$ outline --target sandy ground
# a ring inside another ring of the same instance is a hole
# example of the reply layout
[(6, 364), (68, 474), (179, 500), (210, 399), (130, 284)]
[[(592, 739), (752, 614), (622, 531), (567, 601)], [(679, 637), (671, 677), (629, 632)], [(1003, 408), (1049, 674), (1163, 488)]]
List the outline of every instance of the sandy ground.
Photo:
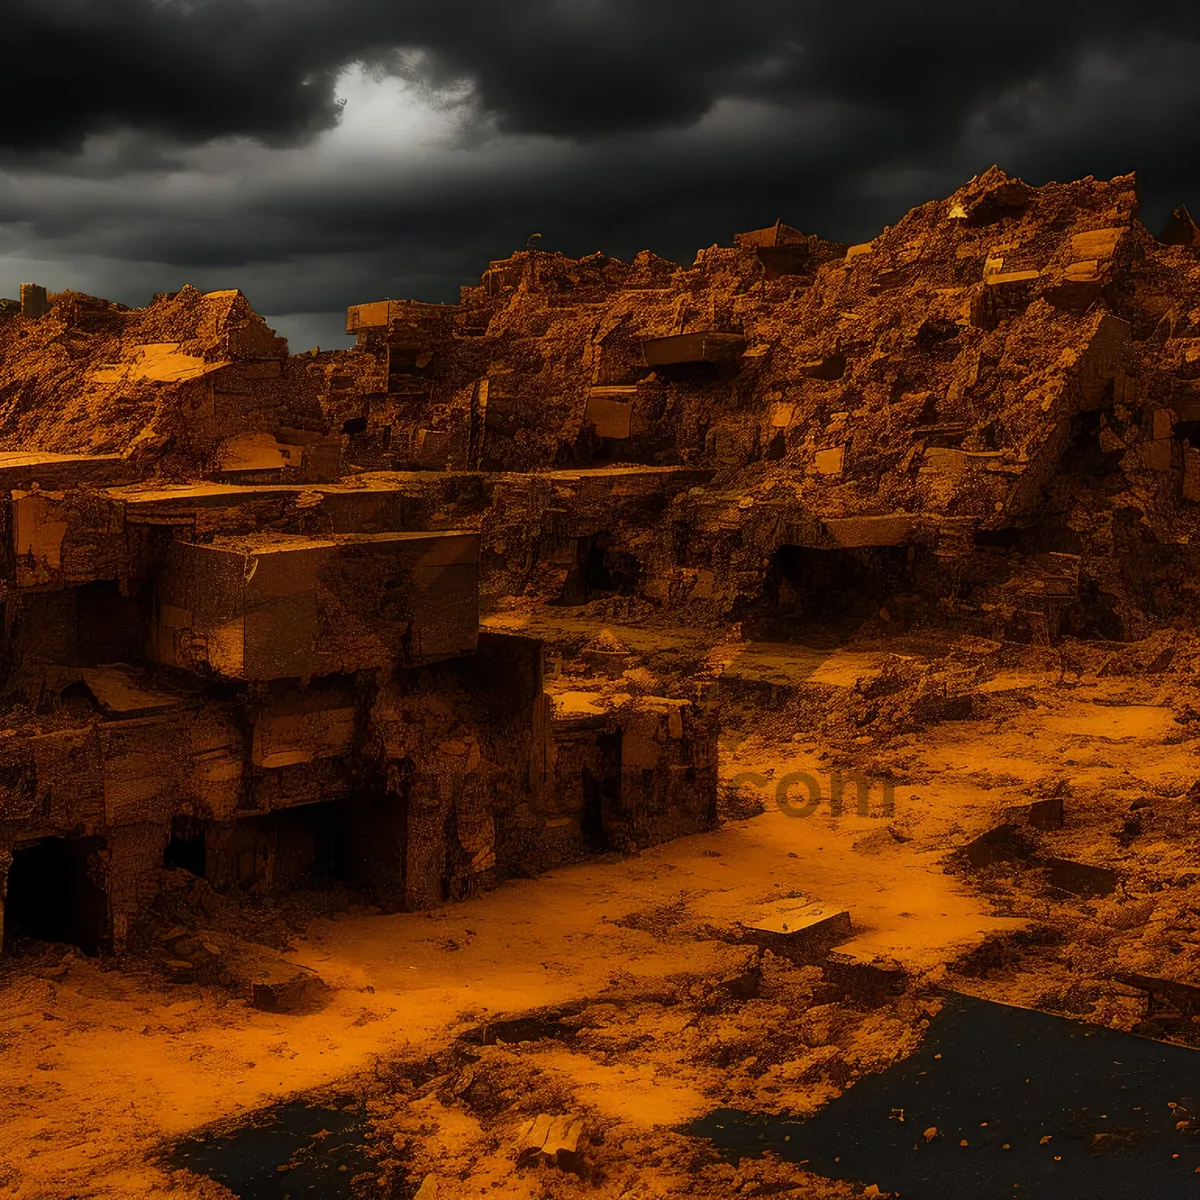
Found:
[[(213, 990), (179, 986), (151, 992), (136, 978), (75, 958), (62, 979), (11, 978), (2, 992), (0, 1079), (5, 1137), (0, 1151), (8, 1197), (160, 1194), (171, 1188), (153, 1171), (128, 1166), (160, 1140), (365, 1069), (379, 1056), (433, 1052), (458, 1032), (490, 1016), (597, 995), (614, 982), (651, 981), (681, 974), (721, 974), (741, 962), (742, 949), (686, 930), (708, 924), (728, 926), (780, 895), (802, 891), (849, 909), (861, 931), (849, 948), (880, 948), (916, 967), (932, 967), (1012, 921), (991, 918), (951, 875), (927, 876), (919, 857), (855, 863), (852, 827), (836, 831), (771, 810), (755, 819), (655, 849), (634, 859), (577, 865), (534, 880), (507, 883), (495, 892), (436, 913), (349, 917), (315, 924), (292, 958), (314, 968), (338, 990), (328, 1008), (311, 1015), (268, 1016)], [(651, 1124), (698, 1115), (709, 1107), (705, 1097), (665, 1079), (662, 1095), (641, 1078), (638, 1103), (628, 1115)], [(672, 939), (615, 923), (630, 914), (677, 906)]]
[[(746, 968), (748, 948), (735, 942), (740, 923), (781, 898), (803, 896), (850, 911), (854, 935), (837, 950), (850, 961), (894, 960), (906, 968), (917, 990), (938, 983), (1056, 1010), (1052, 993), (1086, 990), (1083, 1016), (1131, 1028), (1143, 1014), (1135, 1000), (1104, 983), (1116, 959), (1159, 970), (1198, 922), (1191, 913), (1196, 817), (1187, 791), (1196, 778), (1199, 741), (1187, 715), (1191, 678), (1081, 675), (1064, 684), (1056, 660), (1030, 651), (1027, 662), (998, 669), (976, 685), (984, 715), (829, 749), (811, 726), (793, 735), (786, 719), (749, 723), (724, 741), (723, 778), (741, 777), (740, 798), (765, 806), (761, 814), (624, 859), (608, 858), (557, 870), (430, 914), (348, 914), (312, 923), (290, 958), (316, 969), (336, 990), (323, 1011), (291, 1015), (260, 1013), (216, 988), (166, 984), (134, 969), (111, 969), (78, 957), (35, 971), (14, 963), (0, 979), (0, 1194), (9, 1199), (203, 1194), (206, 1187), (145, 1162), (148, 1153), (190, 1130), (253, 1110), (283, 1096), (445, 1052), (464, 1031), (501, 1014), (617, 996), (662, 1036), (652, 1052), (635, 1039), (602, 1053), (549, 1044), (536, 1050), (542, 1067), (571, 1083), (575, 1104), (636, 1140), (709, 1110), (729, 1096), (779, 1111), (809, 1108), (816, 1093), (779, 1057), (731, 1082), (727, 1063), (696, 1067), (703, 1055), (645, 997), (686, 980), (717, 979)], [(1005, 806), (1027, 801), (1066, 780), (1066, 827), (1040, 835), (1046, 852), (1125, 869), (1118, 897), (1049, 899), (1018, 879), (947, 871), (947, 853), (997, 823)], [(869, 814), (789, 816), (774, 803), (779, 779), (806, 770), (824, 782), (835, 766), (893, 780), (896, 812)], [(765, 994), (761, 1023), (805, 1017), (805, 978), (781, 973)], [(1057, 921), (1067, 929), (1053, 946), (978, 966), (978, 951)], [(897, 1019), (919, 1034), (923, 1009), (909, 1007), (861, 1017), (845, 1036), (897, 1042)], [(1132, 841), (1122, 821), (1133, 803), (1148, 815)], [(888, 1057), (867, 1053), (854, 1071), (877, 1069)], [(734, 1019), (723, 1009), (709, 1035)]]

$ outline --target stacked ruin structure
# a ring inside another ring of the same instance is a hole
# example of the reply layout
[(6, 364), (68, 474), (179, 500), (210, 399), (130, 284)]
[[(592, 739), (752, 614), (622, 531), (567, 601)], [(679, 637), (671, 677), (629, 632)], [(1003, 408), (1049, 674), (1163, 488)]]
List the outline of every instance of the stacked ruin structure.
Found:
[[(163, 866), (187, 869), (221, 890), (269, 891), (332, 877), (359, 885), (394, 907), (421, 908), (591, 852), (632, 847), (711, 822), (715, 784), (704, 731), (680, 705), (639, 700), (624, 719), (631, 731), (624, 759), (620, 718), (592, 731), (596, 774), (584, 778), (579, 736), (564, 751), (578, 777), (564, 780), (557, 762), (538, 640), (479, 631), (479, 532), (431, 492), (403, 479), (342, 472), (342, 436), (332, 434), (306, 356), (293, 356), (237, 292), (179, 291), (137, 311), (81, 295), (24, 288), (25, 311), (0, 324), (4, 378), (3, 526), (5, 707), (0, 737), (0, 875), (6, 945), (30, 938), (119, 951), (155, 896)], [(674, 786), (677, 764), (688, 766), (688, 787)], [(643, 767), (662, 782), (643, 787)]]
[[(1128, 638), (1190, 610), (1190, 537), (1200, 485), (1195, 386), (1199, 267), (1185, 211), (1160, 242), (1139, 223), (1135, 177), (1031, 187), (993, 168), (948, 199), (920, 206), (869, 243), (846, 247), (806, 236), (779, 223), (703, 251), (684, 269), (644, 252), (629, 263), (525, 250), (495, 263), (455, 306), (385, 301), (349, 310), (359, 348), (318, 357), (324, 401), (358, 461), (445, 473), (545, 473), (543, 488), (497, 482), (479, 522), (487, 596), (590, 597), (589, 580), (606, 580), (690, 625), (733, 619), (778, 636), (846, 606), (905, 625), (936, 621), (999, 637), (1048, 641), (1065, 631)], [(556, 484), (554, 472), (599, 470), (631, 507), (640, 487), (654, 497), (639, 520), (604, 501), (592, 520), (580, 522), (579, 484)]]
[[(945, 200), (923, 204), (866, 245), (840, 246), (777, 224), (705, 250), (685, 268), (643, 251), (630, 262), (525, 250), (493, 263), (456, 305), (384, 300), (349, 309), (355, 349), (291, 355), (238, 293), (183, 290), (136, 311), (74, 293), (25, 292), (0, 323), (6, 710), (0, 735), (0, 870), (10, 931), (120, 950), (164, 863), (186, 866), (221, 888), (274, 888), (339, 871), (397, 905), (418, 908), (592, 852), (641, 846), (709, 825), (715, 816), (714, 728), (697, 703), (715, 683), (704, 637), (785, 641), (824, 632), (926, 628), (1043, 644), (1067, 635), (1120, 641), (1195, 615), (1200, 519), (1200, 239), (1182, 209), (1159, 241), (1140, 224), (1134, 176), (1032, 187), (993, 168)], [(620, 629), (685, 630), (697, 647), (670, 679), (656, 676)]]

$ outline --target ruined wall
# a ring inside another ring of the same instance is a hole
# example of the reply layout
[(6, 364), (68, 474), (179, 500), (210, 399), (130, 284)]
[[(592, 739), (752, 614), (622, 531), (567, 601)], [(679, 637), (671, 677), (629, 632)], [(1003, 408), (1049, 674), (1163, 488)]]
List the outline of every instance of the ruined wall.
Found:
[(75, 292), (51, 294), (47, 311), (35, 320), (16, 315), (0, 322), (0, 449), (79, 454), (113, 454), (132, 461), (139, 471), (181, 478), (225, 474), (253, 483), (272, 472), (299, 480), (337, 477), (337, 446), (326, 438), (327, 422), (304, 363), (288, 356), (286, 340), (276, 337), (237, 290), (203, 294), (187, 286), (143, 309), (130, 309)]

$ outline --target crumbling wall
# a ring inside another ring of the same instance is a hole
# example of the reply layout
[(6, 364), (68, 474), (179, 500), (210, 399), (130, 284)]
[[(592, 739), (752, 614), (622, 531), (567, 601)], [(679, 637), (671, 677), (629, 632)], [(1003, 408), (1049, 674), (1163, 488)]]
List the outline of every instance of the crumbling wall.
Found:
[(187, 286), (143, 309), (131, 309), (73, 292), (53, 294), (44, 316), (16, 316), (0, 323), (0, 447), (77, 454), (115, 454), (178, 479), (210, 474), (290, 474), (299, 480), (335, 478), (337, 445), (326, 438), (327, 421), (303, 361), (288, 358), (286, 341), (276, 337), (238, 291), (203, 294)]

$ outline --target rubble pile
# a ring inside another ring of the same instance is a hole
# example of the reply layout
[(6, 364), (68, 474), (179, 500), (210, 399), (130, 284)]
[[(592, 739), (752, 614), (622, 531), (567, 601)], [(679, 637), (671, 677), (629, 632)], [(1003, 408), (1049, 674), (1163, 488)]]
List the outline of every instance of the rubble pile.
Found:
[(640, 254), (632, 264), (524, 250), (495, 263), (455, 306), (382, 301), (349, 310), (358, 349), (317, 356), (310, 368), (343, 432), (348, 459), (365, 467), (505, 472), (480, 516), (483, 560), (503, 585), (488, 597), (530, 595), (571, 605), (616, 595), (665, 611), (675, 621), (741, 620), (753, 636), (784, 636), (850, 610), (894, 628), (945, 621), (984, 636), (1047, 643), (1062, 634), (1127, 639), (1189, 612), (1195, 480), (1191, 295), (1200, 270), (1192, 244), (1158, 242), (1138, 222), (1135, 177), (1030, 187), (993, 168), (948, 199), (920, 206), (868, 244), (840, 248), (777, 225), (702, 251), (688, 268)]
[[(629, 261), (524, 250), (494, 262), (454, 305), (374, 300), (348, 310), (354, 349), (293, 354), (236, 291), (161, 294), (141, 310), (29, 284), (0, 307), (0, 601), (4, 615), (0, 744), (0, 909), (6, 953), (36, 942), (73, 944), (92, 955), (151, 945), (175, 979), (223, 983), (278, 1007), (306, 989), (260, 958), (286, 944), (279, 926), (246, 914), (294, 888), (322, 889), (386, 911), (426, 909), (587, 856), (636, 851), (716, 823), (719, 761), (741, 737), (810, 737), (838, 769), (890, 747), (892, 778), (918, 742), (962, 721), (994, 726), (1045, 704), (1013, 682), (1038, 654), (1066, 687), (1088, 677), (1157, 681), (1184, 715), (1195, 661), (1200, 499), (1200, 237), (1184, 209), (1157, 239), (1139, 222), (1135, 177), (1031, 186), (993, 167), (947, 198), (922, 205), (863, 245), (832, 244), (777, 222), (675, 264), (646, 251)], [(1030, 832), (1032, 806), (1060, 794), (1006, 796), (1022, 837), (977, 845), (980, 855), (1029, 842), (1021, 866), (1067, 896), (1082, 818)], [(982, 831), (911, 808), (862, 846), (958, 849)], [(1135, 857), (1153, 834), (1174, 870), (1182, 842), (1149, 807), (1118, 824), (1117, 852)], [(521, 1113), (557, 1124), (529, 1154), (577, 1164), (574, 1109)], [(1161, 954), (1112, 954), (1111, 968), (1142, 981), (1165, 969)], [(1163, 946), (1181, 914), (1154, 909)], [(757, 811), (728, 786), (725, 814)], [(1005, 893), (1003, 870), (981, 884)]]
[[(817, 1111), (849, 1083), (911, 1051), (939, 1004), (906, 996), (882, 1004), (857, 1001), (817, 966), (797, 966), (767, 951), (754, 951), (728, 978), (710, 979), (689, 975), (661, 979), (654, 993), (619, 986), (560, 1010), (533, 1012), (507, 1023), (494, 1037), (463, 1036), (431, 1060), (390, 1062), (367, 1089), (382, 1191), (402, 1189), (449, 1199), (484, 1194), (491, 1188), (515, 1197), (592, 1195), (619, 1198), (631, 1188), (648, 1197), (754, 1194), (823, 1198), (879, 1195), (879, 1190), (827, 1179), (774, 1156), (731, 1163), (679, 1127), (646, 1132), (635, 1118), (640, 1098), (630, 1097), (627, 1116), (613, 1110), (608, 1089), (596, 1083), (636, 1059), (648, 1087), (672, 1086), (700, 1090), (715, 1108), (797, 1113)], [(593, 1101), (583, 1100), (577, 1079), (591, 1078)]]
[[(352, 442), (313, 375), (311, 355), (293, 356), (237, 291), (202, 294), (188, 286), (140, 310), (26, 284), (0, 320), (0, 603), (4, 614), (0, 746), (0, 924), (6, 954), (43, 943), (76, 945), (92, 956), (150, 947), (170, 979), (242, 986), (279, 1008), (278, 968), (259, 961), (277, 942), (241, 901), (265, 905), (297, 886), (356, 895), (389, 910), (428, 908), (605, 848), (634, 849), (712, 824), (716, 789), (705, 733), (685, 702), (655, 696), (652, 682), (599, 720), (555, 720), (539, 638), (480, 628), (482, 513), (495, 494), (540, 486), (540, 476), (365, 473), (342, 450)], [(239, 901), (223, 933), (209, 910), (224, 897)], [(180, 889), (180, 874), (204, 886)]]

